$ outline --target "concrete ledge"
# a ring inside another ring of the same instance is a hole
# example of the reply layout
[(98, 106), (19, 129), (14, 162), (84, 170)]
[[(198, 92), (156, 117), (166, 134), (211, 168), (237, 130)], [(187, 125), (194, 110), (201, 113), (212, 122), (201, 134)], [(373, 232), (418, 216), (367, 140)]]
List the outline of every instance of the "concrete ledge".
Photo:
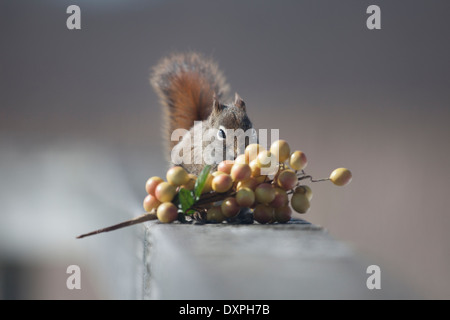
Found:
[(366, 271), (367, 265), (362, 264), (348, 247), (334, 240), (321, 228), (301, 220), (296, 220), (287, 224), (261, 225), (257, 224), (247, 225), (213, 224), (202, 225), (145, 223), (143, 299), (359, 299), (398, 298), (397, 292), (382, 290), (369, 290), (366, 285), (367, 276)]

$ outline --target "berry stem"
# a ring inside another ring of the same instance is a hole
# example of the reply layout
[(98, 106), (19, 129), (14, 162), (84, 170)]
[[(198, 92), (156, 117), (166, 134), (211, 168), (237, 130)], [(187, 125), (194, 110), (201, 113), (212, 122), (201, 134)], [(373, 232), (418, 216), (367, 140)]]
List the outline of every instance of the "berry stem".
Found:
[(207, 204), (223, 200), (230, 196), (232, 196), (236, 194), (236, 192), (231, 190), (232, 191), (230, 191), (223, 193), (216, 193), (214, 192), (209, 194), (205, 194), (205, 196), (201, 196), (200, 199), (193, 205), (197, 206), (205, 204)]
[(301, 180), (308, 179), (312, 182), (317, 182), (328, 181), (331, 179), (329, 178), (317, 179), (313, 179), (313, 177), (309, 175), (303, 175), (305, 176), (298, 177), (299, 182)]

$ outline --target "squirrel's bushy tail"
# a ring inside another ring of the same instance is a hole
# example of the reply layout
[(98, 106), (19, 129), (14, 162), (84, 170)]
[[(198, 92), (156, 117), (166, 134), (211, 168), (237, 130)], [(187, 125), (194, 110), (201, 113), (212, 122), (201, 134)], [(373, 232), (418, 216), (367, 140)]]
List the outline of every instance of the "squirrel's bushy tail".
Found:
[(206, 120), (211, 113), (214, 93), (219, 99), (228, 92), (228, 86), (222, 73), (218, 68), (217, 64), (211, 60), (197, 53), (177, 53), (163, 59), (154, 67), (150, 80), (151, 85), (159, 96), (164, 110), (164, 134), (168, 141), (168, 145), (171, 149), (177, 142), (172, 142), (170, 138), (172, 133), (175, 129), (182, 128), (188, 130), (193, 126), (194, 121)]

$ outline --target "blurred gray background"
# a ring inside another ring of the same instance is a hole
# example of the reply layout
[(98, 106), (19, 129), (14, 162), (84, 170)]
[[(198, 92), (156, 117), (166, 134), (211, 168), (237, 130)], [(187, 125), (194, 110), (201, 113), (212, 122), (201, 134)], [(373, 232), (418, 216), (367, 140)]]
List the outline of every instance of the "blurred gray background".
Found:
[[(252, 120), (257, 128), (277, 128), (293, 149), (303, 150), (310, 160), (306, 172), (318, 178), (327, 177), (334, 168), (343, 166), (352, 169), (354, 179), (348, 187), (338, 188), (329, 183), (312, 184), (314, 194), (311, 210), (301, 217), (326, 228), (333, 237), (348, 244), (373, 264), (377, 264), (423, 298), (450, 298), (450, 213), (448, 207), (449, 182), (450, 50), (448, 17), (450, 1), (349, 1), (152, 1), (134, 0), (22, 1), (0, 0), (0, 298), (62, 299), (89, 298), (139, 298), (139, 275), (135, 269), (139, 236), (135, 227), (76, 241), (76, 235), (131, 218), (141, 213), (147, 177), (163, 174), (166, 167), (161, 138), (161, 112), (157, 99), (148, 82), (151, 67), (162, 57), (174, 51), (198, 50), (218, 61), (232, 88), (244, 98)], [(72, 264), (78, 264), (82, 271), (82, 290), (66, 290), (66, 267)], [(81, 7), (81, 30), (68, 31), (66, 8), (73, 3)], [(381, 7), (381, 30), (368, 30), (366, 8), (373, 3)]]

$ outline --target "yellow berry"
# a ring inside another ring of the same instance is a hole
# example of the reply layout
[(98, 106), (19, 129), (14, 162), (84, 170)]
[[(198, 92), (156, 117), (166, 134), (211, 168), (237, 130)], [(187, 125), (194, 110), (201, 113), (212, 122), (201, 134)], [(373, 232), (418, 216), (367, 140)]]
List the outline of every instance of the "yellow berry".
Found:
[(273, 160), (274, 162), (275, 160), (275, 159), (271, 152), (266, 150), (263, 150), (258, 154), (257, 159), (257, 163), (259, 164), (260, 168), (267, 168), (271, 166)]
[(220, 162), (217, 168), (217, 171), (223, 172), (229, 174), (230, 174), (232, 166), (233, 166), (234, 162), (233, 160), (222, 160), (224, 161)]
[(292, 169), (297, 170), (302, 170), (306, 167), (307, 163), (307, 159), (305, 154), (301, 151), (294, 151), (291, 155), (289, 160), (289, 164)]
[(275, 190), (275, 196), (274, 200), (269, 203), (269, 206), (276, 208), (280, 207), (285, 206), (288, 204), (289, 200), (286, 191), (280, 188), (274, 188)]
[(294, 188), (298, 181), (298, 179), (294, 171), (287, 169), (282, 171), (281, 171), (278, 176), (277, 181), (278, 186), (279, 186), (285, 190), (289, 190)]
[(221, 206), (213, 206), (207, 210), (207, 214), (206, 219), (209, 221), (218, 223), (222, 222), (226, 218), (222, 212)]
[(255, 159), (251, 161), (249, 165), (251, 170), (251, 177), (259, 177), (261, 174), (261, 168), (257, 160), (258, 159)]
[(306, 185), (300, 185), (295, 189), (294, 193), (301, 193), (306, 195), (310, 202), (313, 196), (313, 195), (312, 191), (310, 187)]
[(241, 181), (250, 178), (251, 174), (251, 169), (249, 165), (247, 164), (243, 164), (237, 163), (233, 165), (230, 175), (234, 182), (235, 181)]
[(256, 144), (249, 144), (245, 149), (245, 159), (247, 163), (249, 163), (256, 159), (257, 156), (259, 152), (263, 149), (260, 145), (255, 143)]
[(253, 211), (253, 217), (257, 222), (262, 224), (274, 222), (274, 210), (273, 208), (263, 204), (257, 204)]
[(157, 212), (157, 217), (160, 222), (165, 223), (170, 223), (174, 221), (178, 218), (178, 210), (176, 206), (173, 203), (169, 202), (164, 202), (158, 207)]
[(145, 190), (146, 188), (147, 193), (154, 196), (155, 194), (155, 190), (158, 184), (164, 181), (162, 178), (155, 176), (150, 178), (149, 178), (146, 183)]
[(279, 207), (274, 209), (274, 217), (276, 221), (280, 223), (284, 223), (288, 222), (291, 218), (292, 211), (290, 207), (286, 205), (286, 206)]
[(239, 206), (244, 207), (251, 207), (255, 201), (255, 195), (252, 189), (248, 188), (242, 188), (237, 191), (236, 196), (236, 200)]
[(350, 183), (352, 179), (352, 174), (349, 169), (343, 168), (336, 168), (331, 174), (329, 178), (334, 184), (338, 186), (342, 186), (346, 185)]
[(167, 182), (162, 182), (156, 187), (155, 191), (155, 195), (157, 199), (161, 202), (171, 202), (173, 199), (176, 193), (176, 188), (171, 184)]
[(248, 163), (245, 158), (245, 154), (241, 154), (237, 156), (234, 161), (235, 164), (243, 164), (247, 163), (248, 165)]
[(235, 216), (239, 213), (240, 209), (240, 207), (234, 197), (229, 197), (224, 200), (223, 201), (221, 205), (221, 209), (224, 216), (230, 218)]
[(226, 191), (230, 190), (233, 185), (233, 181), (230, 175), (223, 173), (213, 178), (211, 186), (214, 191), (221, 193), (228, 192)]
[(189, 179), (189, 178), (188, 174), (185, 169), (179, 166), (176, 166), (171, 168), (167, 171), (166, 178), (169, 183), (175, 186), (179, 186), (187, 183)]
[(301, 193), (294, 193), (291, 199), (291, 205), (294, 210), (299, 213), (306, 213), (308, 210), (310, 206), (310, 203), (306, 195)]
[(157, 208), (161, 203), (155, 196), (149, 194), (144, 198), (143, 205), (145, 211), (147, 212), (151, 212), (152, 210)]
[(271, 144), (270, 151), (280, 163), (285, 161), (289, 158), (290, 154), (290, 147), (288, 143), (284, 140), (278, 140)]
[(259, 185), (258, 185), (255, 190), (255, 195), (256, 201), (263, 204), (267, 204), (271, 202), (275, 199), (275, 189), (268, 183), (263, 183)]

